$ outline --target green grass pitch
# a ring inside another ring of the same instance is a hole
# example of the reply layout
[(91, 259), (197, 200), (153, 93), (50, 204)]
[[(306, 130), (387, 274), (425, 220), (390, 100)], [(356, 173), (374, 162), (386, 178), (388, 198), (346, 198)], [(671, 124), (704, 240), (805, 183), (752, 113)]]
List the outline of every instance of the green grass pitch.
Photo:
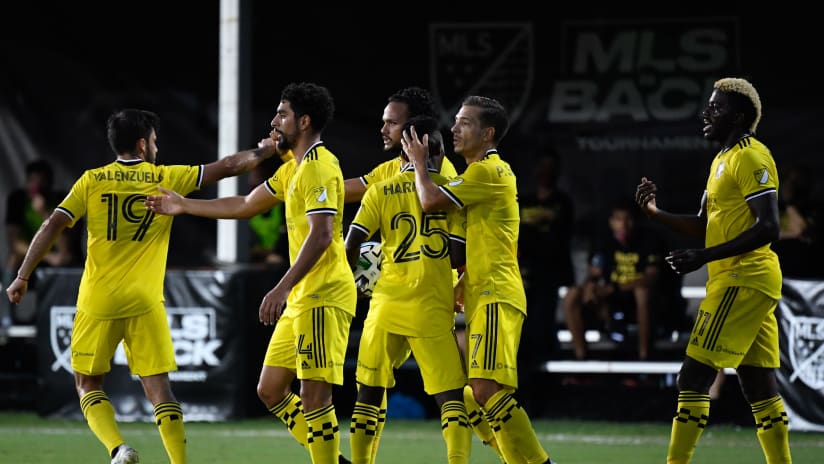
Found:
[[(554, 460), (561, 464), (638, 463), (664, 463), (670, 426), (664, 423), (628, 423), (557, 420), (535, 420), (534, 426), (541, 441)], [(310, 463), (308, 453), (298, 446), (280, 423), (272, 419), (260, 418), (240, 421), (216, 423), (187, 423), (186, 428), (190, 463)], [(83, 422), (41, 418), (31, 413), (6, 413), (0, 414), (0, 462), (17, 464), (34, 463), (108, 463), (109, 459), (102, 447)], [(411, 464), (445, 462), (445, 450), (438, 421), (389, 420), (380, 444), (378, 463)], [(765, 462), (753, 429), (711, 424), (702, 435), (693, 463), (753, 464)], [(142, 463), (168, 463), (156, 426), (150, 423), (123, 423), (120, 428), (126, 440), (140, 452)], [(790, 437), (794, 464), (812, 464), (824, 462), (824, 434), (792, 432)], [(471, 462), (481, 464), (499, 464), (497, 457), (474, 437)], [(341, 449), (346, 456), (349, 451), (347, 419), (342, 419)]]

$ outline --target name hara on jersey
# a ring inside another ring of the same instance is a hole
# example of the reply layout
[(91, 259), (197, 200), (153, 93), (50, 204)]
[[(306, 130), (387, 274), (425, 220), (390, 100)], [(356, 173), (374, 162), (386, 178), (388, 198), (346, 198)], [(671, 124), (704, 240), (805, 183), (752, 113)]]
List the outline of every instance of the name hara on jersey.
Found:
[(397, 182), (393, 184), (388, 184), (384, 185), (383, 190), (384, 195), (389, 195), (405, 193), (409, 193), (416, 192), (416, 187), (414, 182), (405, 181), (403, 182)]

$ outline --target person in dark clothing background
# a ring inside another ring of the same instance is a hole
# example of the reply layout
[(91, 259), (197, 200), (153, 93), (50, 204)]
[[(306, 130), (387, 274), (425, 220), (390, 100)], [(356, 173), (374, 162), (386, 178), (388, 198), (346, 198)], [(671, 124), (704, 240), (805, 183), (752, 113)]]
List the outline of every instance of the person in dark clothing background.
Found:
[(571, 255), (571, 244), (573, 227), (574, 209), (571, 197), (557, 186), (560, 172), (560, 160), (556, 153), (540, 157), (535, 166), (536, 186), (534, 193), (523, 196), (520, 200), (521, 216), (519, 248), (521, 271), (524, 279), (529, 310), (528, 320), (523, 329), (521, 356), (522, 362), (529, 367), (557, 356), (559, 347), (557, 338), (555, 321), (559, 287), (574, 285), (574, 273)]

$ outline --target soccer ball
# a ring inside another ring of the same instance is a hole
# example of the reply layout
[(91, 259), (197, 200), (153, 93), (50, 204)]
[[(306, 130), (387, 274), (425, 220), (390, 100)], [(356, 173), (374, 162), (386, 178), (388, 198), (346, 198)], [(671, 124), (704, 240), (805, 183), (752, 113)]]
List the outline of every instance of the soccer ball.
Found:
[(358, 289), (361, 293), (370, 297), (381, 272), (381, 263), (382, 255), (380, 242), (370, 241), (361, 243), (360, 254), (354, 272), (355, 283)]

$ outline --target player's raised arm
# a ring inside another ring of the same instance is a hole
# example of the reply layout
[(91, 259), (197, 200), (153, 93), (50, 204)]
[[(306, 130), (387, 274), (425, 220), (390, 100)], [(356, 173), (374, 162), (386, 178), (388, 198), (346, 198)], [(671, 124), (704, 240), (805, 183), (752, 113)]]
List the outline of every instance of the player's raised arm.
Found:
[(242, 151), (205, 165), (204, 167), (202, 184), (207, 184), (215, 182), (227, 177), (236, 176), (247, 172), (253, 169), (264, 160), (277, 153), (276, 144), (270, 136), (259, 141), (257, 148)]
[(429, 148), (428, 146), (429, 138), (427, 134), (423, 135), (422, 139), (419, 139), (413, 125), (408, 131), (403, 131), (402, 141), (403, 149), (415, 167), (415, 179), (418, 196), (424, 211), (431, 211), (449, 206), (453, 204), (449, 197), (440, 190), (438, 186), (430, 177), (426, 168), (426, 162), (429, 155)]

